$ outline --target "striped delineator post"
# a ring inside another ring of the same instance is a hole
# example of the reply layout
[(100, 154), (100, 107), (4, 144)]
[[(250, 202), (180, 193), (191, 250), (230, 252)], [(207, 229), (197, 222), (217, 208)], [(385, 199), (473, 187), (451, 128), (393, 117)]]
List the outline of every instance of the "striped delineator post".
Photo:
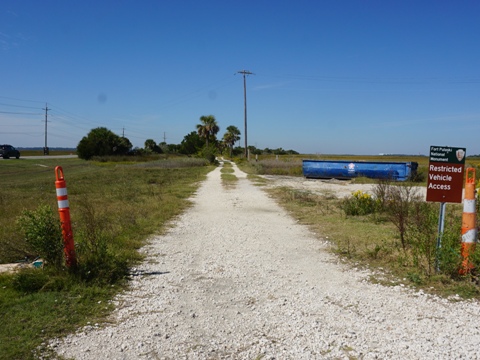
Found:
[(55, 183), (59, 214), (61, 223), (64, 247), (64, 251), (66, 259), (66, 263), (67, 267), (74, 267), (77, 265), (76, 258), (73, 235), (71, 227), (71, 224), (68, 198), (66, 184), (64, 177), (63, 170), (61, 166), (57, 166), (55, 169), (56, 179)]
[(475, 168), (467, 168), (466, 171), (465, 187), (464, 192), (464, 205), (462, 217), (462, 225), (461, 232), (462, 236), (461, 253), (463, 259), (461, 268), (459, 272), (460, 274), (464, 275), (470, 272), (474, 267), (469, 259), (470, 255), (474, 252), (477, 239), (476, 214), (475, 185)]

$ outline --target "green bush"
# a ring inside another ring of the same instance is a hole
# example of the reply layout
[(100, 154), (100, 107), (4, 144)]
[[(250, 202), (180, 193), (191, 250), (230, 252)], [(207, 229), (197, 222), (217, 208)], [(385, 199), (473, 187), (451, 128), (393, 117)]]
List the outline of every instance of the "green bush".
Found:
[(77, 153), (79, 158), (89, 160), (95, 156), (125, 155), (132, 149), (132, 145), (128, 138), (118, 136), (108, 129), (104, 127), (100, 127), (93, 129), (85, 136), (81, 139), (77, 146)]
[(214, 164), (216, 160), (216, 157), (217, 149), (212, 145), (207, 146), (209, 147), (205, 146), (200, 153), (200, 156), (206, 159), (210, 164)]
[(76, 274), (80, 277), (81, 280), (99, 285), (108, 284), (114, 284), (119, 281), (126, 278), (128, 274), (128, 263), (126, 259), (122, 259), (114, 254), (108, 251), (107, 248), (103, 248), (99, 251), (86, 251), (82, 252), (79, 263), (76, 270)]
[[(441, 239), (441, 247), (437, 250), (438, 266), (440, 272), (454, 279), (459, 277), (459, 269), (460, 269), (462, 260), (460, 252), (461, 246), (461, 220), (460, 216), (454, 216), (446, 222), (444, 232)], [(473, 261), (478, 267), (480, 263), (475, 253)]]
[[(407, 249), (409, 244), (407, 243), (406, 234), (407, 229), (415, 204), (421, 200), (418, 189), (410, 183), (405, 184), (387, 185), (385, 189), (385, 198), (381, 201), (383, 204), (383, 210), (389, 219), (398, 229), (403, 250)], [(377, 193), (382, 191), (374, 190)]]
[(347, 197), (342, 201), (341, 206), (346, 215), (354, 216), (358, 216), (367, 215), (375, 212), (377, 207), (377, 203), (375, 199), (370, 195), (360, 190), (356, 190), (358, 191), (353, 192), (351, 197)]
[(436, 249), (437, 241), (438, 215), (438, 210), (433, 204), (424, 202), (416, 202), (412, 204), (411, 215), (406, 227), (406, 239), (411, 248), (411, 252), (413, 260), (414, 266), (422, 271), (425, 275), (430, 276), (434, 274), (435, 270), (435, 260), (437, 253)]
[(39, 271), (38, 269), (23, 269), (17, 273), (13, 276), (12, 281), (13, 288), (17, 291), (21, 293), (32, 293), (40, 291), (47, 284), (49, 280), (49, 276), (43, 271)]
[(109, 244), (113, 241), (112, 237), (107, 232), (104, 225), (106, 220), (101, 218), (97, 212), (95, 207), (87, 197), (78, 200), (78, 209), (81, 221), (77, 233), (77, 242), (76, 246), (78, 261), (78, 265), (76, 269), (76, 274), (84, 281), (100, 284), (112, 284), (128, 275), (128, 264), (127, 260), (122, 258), (109, 248)]
[(37, 257), (41, 257), (47, 264), (57, 268), (61, 268), (64, 259), (63, 252), (63, 246), (61, 224), (57, 213), (56, 215), (49, 205), (41, 205), (36, 210), (30, 211), (24, 211), (17, 221), (25, 236), (25, 241)]

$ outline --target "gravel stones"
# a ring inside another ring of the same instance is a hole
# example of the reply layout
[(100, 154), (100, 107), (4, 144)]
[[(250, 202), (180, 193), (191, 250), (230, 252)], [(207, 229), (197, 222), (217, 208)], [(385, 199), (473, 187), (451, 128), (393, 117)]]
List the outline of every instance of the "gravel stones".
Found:
[(366, 282), (369, 272), (346, 268), (324, 249), (326, 244), (296, 222), (258, 187), (254, 185), (234, 166), (239, 181), (235, 187), (222, 187), (219, 168), (210, 173), (193, 198), (194, 205), (177, 219), (168, 234), (154, 238), (143, 250), (148, 256), (147, 261), (133, 271), (131, 289), (115, 298), (116, 309), (112, 315), (112, 323), (87, 327), (72, 335), (51, 342), (50, 346), (65, 358), (84, 359), (390, 359), (480, 359), (480, 306), (475, 302), (454, 302), (411, 291), (402, 286), (386, 287)]

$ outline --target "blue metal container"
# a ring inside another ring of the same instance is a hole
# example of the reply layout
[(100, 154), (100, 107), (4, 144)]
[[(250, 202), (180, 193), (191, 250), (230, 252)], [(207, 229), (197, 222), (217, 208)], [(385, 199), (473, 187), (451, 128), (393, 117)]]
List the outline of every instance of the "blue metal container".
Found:
[(303, 175), (307, 178), (322, 178), (349, 179), (361, 176), (370, 178), (381, 179), (387, 179), (399, 181), (405, 181), (411, 179), (415, 176), (419, 164), (415, 162), (378, 162), (356, 161), (303, 160)]

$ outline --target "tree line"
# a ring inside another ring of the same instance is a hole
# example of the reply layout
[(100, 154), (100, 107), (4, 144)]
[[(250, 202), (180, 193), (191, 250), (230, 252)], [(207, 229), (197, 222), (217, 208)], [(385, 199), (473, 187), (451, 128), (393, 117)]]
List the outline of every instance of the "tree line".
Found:
[[(181, 154), (190, 156), (195, 155), (201, 155), (213, 162), (217, 154), (223, 154), (231, 157), (241, 155), (245, 149), (239, 146), (235, 147), (235, 143), (241, 139), (241, 132), (237, 127), (232, 125), (228, 126), (222, 138), (218, 140), (217, 135), (221, 130), (214, 115), (200, 116), (200, 123), (196, 125), (196, 131), (191, 132), (185, 136), (180, 144), (168, 144), (164, 142), (156, 143), (154, 139), (147, 139), (144, 144), (144, 148), (133, 147), (129, 139), (125, 137), (117, 135), (110, 130), (104, 127), (93, 128), (87, 135), (82, 138), (77, 146), (77, 153), (80, 158), (87, 160), (97, 156), (133, 155), (162, 154)], [(299, 154), (294, 150), (273, 149), (267, 148), (263, 150), (258, 149), (252, 145), (248, 147), (251, 154), (274, 154), (278, 155), (291, 154)]]

